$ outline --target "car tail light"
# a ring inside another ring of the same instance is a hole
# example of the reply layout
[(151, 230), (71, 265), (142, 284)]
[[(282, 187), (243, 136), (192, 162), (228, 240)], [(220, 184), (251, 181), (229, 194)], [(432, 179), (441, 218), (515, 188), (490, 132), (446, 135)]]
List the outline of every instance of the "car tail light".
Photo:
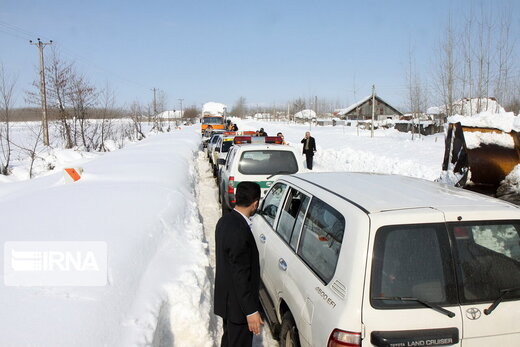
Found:
[(228, 194), (234, 194), (234, 177), (232, 176), (230, 176), (228, 182)]
[(232, 176), (230, 176), (228, 182), (228, 193), (230, 201), (231, 204), (235, 204), (234, 189), (234, 177)]
[(282, 144), (283, 140), (281, 137), (277, 136), (267, 136), (269, 137), (265, 137), (265, 143), (271, 143), (278, 144)]
[(251, 143), (251, 136), (235, 136), (234, 141), (235, 144)]
[(350, 332), (337, 329), (335, 329), (331, 334), (328, 341), (327, 347), (351, 346), (361, 346), (361, 333)]

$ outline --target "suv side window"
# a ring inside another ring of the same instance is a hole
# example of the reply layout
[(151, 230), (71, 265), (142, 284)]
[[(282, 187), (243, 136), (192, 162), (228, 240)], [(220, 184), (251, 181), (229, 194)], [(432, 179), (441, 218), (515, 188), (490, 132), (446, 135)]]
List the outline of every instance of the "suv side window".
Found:
[(236, 151), (237, 150), (232, 147), (229, 152), (226, 159), (226, 170), (230, 170), (229, 169), (231, 165), (236, 152)]
[(300, 233), (303, 220), (310, 198), (294, 188), (291, 188), (288, 194), (283, 208), (281, 212), (276, 232), (284, 239), (286, 243), (290, 244), (293, 249), (296, 250), (297, 241)]
[(268, 223), (272, 226), (274, 225), (274, 221), (279, 207), (282, 201), (282, 199), (287, 188), (287, 185), (283, 183), (276, 183), (271, 189), (267, 195), (264, 199), (262, 204), (261, 213)]
[(332, 278), (336, 268), (345, 229), (345, 220), (343, 215), (330, 206), (319, 199), (314, 197), (311, 202), (304, 222), (298, 253), (311, 269), (327, 284)]

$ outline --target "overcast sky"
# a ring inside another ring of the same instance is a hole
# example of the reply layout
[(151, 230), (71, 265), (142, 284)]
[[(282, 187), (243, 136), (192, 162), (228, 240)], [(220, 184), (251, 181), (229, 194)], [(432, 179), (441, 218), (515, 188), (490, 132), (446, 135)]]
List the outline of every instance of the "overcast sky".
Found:
[[(409, 46), (413, 49), (418, 66), (424, 75), (433, 73), (434, 54), (449, 14), (456, 20), (468, 14), (468, 7), (478, 7), (481, 2), (441, 0), (321, 1), (316, 0), (236, 1), (217, 0), (213, 1), (147, 1), (79, 0), (55, 1), (0, 0), (0, 61), (8, 72), (18, 76), (18, 105), (23, 104), (23, 91), (31, 88), (31, 82), (37, 78), (38, 51), (36, 47), (28, 44), (29, 39), (53, 40), (63, 59), (75, 62), (77, 69), (99, 88), (108, 83), (117, 91), (117, 100), (120, 105), (127, 105), (133, 101), (148, 102), (152, 99), (151, 87), (165, 91), (169, 109), (179, 108), (177, 99), (183, 98), (186, 105), (215, 101), (231, 105), (242, 95), (251, 106), (283, 104), (294, 98), (315, 96), (337, 101), (344, 107), (371, 93), (371, 85), (375, 83), (378, 95), (398, 107), (406, 105), (405, 70), (407, 66)], [(513, 13), (515, 37), (520, 33), (520, 1), (483, 2), (496, 10), (508, 6)]]

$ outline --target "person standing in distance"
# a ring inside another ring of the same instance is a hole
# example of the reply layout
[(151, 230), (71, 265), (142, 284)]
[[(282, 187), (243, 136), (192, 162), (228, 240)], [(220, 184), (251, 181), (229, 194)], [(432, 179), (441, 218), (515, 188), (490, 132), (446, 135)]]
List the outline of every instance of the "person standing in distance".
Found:
[(310, 136), (310, 132), (306, 132), (304, 137), (301, 142), (303, 145), (303, 153), (306, 157), (307, 167), (310, 170), (312, 170), (313, 164), (313, 158), (314, 154), (316, 151), (316, 147), (315, 140), (314, 138)]
[(253, 334), (259, 335), (264, 323), (259, 312), (260, 307), (259, 298), (260, 271), (258, 250), (250, 228), (250, 217), (254, 215), (258, 207), (261, 193), (260, 187), (257, 183), (244, 181), (238, 184), (235, 195), (236, 201), (236, 206), (234, 210), (220, 218), (217, 224), (215, 232), (216, 252), (216, 267), (214, 301), (214, 313), (223, 318), (223, 334), (221, 342), (221, 347), (244, 347), (252, 346)]

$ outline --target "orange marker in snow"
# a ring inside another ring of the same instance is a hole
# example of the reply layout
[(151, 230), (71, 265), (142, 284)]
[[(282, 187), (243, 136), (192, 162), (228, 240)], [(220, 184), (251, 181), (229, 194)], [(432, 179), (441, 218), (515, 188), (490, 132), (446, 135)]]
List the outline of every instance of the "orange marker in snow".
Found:
[(81, 178), (80, 173), (82, 173), (84, 171), (80, 168), (79, 167), (77, 171), (75, 168), (65, 168), (65, 177), (66, 181), (71, 182), (75, 182), (79, 180)]

